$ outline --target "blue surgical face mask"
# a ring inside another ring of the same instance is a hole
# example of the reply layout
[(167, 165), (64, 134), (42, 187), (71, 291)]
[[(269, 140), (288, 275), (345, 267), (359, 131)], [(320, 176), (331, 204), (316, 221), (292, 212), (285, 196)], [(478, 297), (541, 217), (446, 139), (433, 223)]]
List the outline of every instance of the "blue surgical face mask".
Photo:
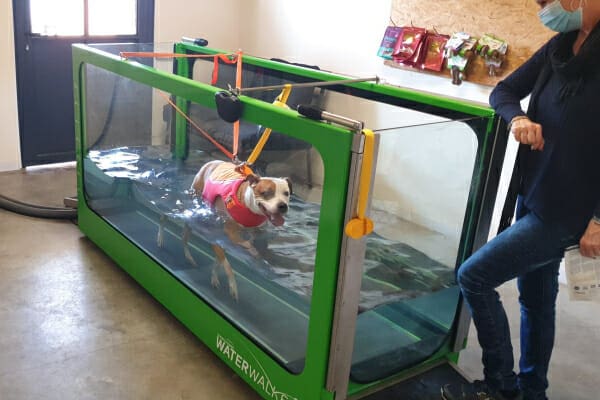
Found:
[(581, 29), (583, 18), (581, 5), (578, 9), (571, 12), (564, 9), (559, 0), (555, 0), (539, 11), (538, 15), (542, 23), (551, 30), (558, 32), (568, 32)]

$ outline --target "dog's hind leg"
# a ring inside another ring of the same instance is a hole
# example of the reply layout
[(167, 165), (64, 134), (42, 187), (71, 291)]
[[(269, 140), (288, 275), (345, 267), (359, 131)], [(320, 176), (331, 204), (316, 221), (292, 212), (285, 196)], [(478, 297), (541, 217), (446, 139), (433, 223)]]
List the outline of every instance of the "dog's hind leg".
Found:
[(189, 240), (191, 233), (191, 229), (187, 223), (185, 223), (184, 226), (182, 236), (182, 240), (184, 255), (187, 261), (194, 266), (198, 266), (192, 255), (189, 248)]
[(157, 235), (157, 245), (159, 248), (163, 248), (164, 242), (164, 236), (165, 224), (167, 219), (166, 215), (162, 214), (159, 221), (159, 225)]
[(218, 270), (221, 265), (220, 261), (216, 259), (215, 258), (211, 272), (211, 285), (215, 288), (220, 288), (220, 280), (218, 274)]
[(219, 264), (222, 266), (228, 279), (229, 291), (230, 295), (238, 302), (238, 292), (237, 285), (234, 272), (226, 256), (225, 252), (223, 248), (215, 244), (212, 245), (212, 246), (216, 256), (215, 266), (212, 271), (211, 282), (215, 287), (219, 287), (220, 283), (219, 282), (217, 269)]

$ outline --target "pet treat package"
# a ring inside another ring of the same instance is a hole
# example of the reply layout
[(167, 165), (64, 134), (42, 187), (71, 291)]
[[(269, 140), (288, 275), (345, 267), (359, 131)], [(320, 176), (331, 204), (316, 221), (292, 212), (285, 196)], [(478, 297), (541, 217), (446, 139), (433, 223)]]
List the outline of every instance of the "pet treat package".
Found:
[(449, 37), (450, 36), (434, 33), (428, 32), (424, 42), (424, 51), (423, 60), (420, 68), (433, 71), (441, 71), (444, 63), (444, 50)]
[(488, 68), (488, 72), (490, 76), (496, 76), (498, 68), (501, 68), (506, 54), (508, 50), (508, 43), (505, 41), (491, 34), (485, 34), (480, 39), (477, 48), (477, 53), (484, 58), (485, 64)]
[(447, 68), (452, 69), (453, 67), (458, 68), (459, 71), (463, 72), (467, 67), (467, 65), (475, 50), (478, 40), (463, 32), (457, 32), (452, 35), (446, 44), (445, 50), (447, 61)]
[(422, 52), (423, 44), (426, 34), (426, 29), (414, 27), (403, 27), (396, 43), (392, 57), (396, 62), (412, 66), (418, 66)]
[(402, 27), (394, 26), (388, 26), (386, 30), (377, 54), (380, 57), (387, 59), (392, 59), (392, 55), (397, 41), (402, 31)]
[(447, 68), (451, 74), (453, 84), (460, 85), (465, 78), (467, 73), (466, 71), (475, 51), (478, 40), (472, 37), (467, 33), (461, 32), (455, 32), (450, 38), (446, 44), (445, 49), (445, 54), (447, 62)]
[(508, 49), (508, 43), (502, 39), (488, 33), (483, 35), (479, 40), (478, 44), (477, 49), (478, 54), (485, 57), (486, 56), (493, 58), (499, 58), (504, 55), (505, 55)]

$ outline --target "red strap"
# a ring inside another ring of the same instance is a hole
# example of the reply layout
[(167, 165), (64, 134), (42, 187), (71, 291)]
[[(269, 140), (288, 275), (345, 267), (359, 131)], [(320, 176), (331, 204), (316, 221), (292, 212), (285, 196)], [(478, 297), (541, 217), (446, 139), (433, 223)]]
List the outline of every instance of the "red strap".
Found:
[(237, 54), (234, 58), (230, 58), (231, 54), (216, 54), (218, 55), (214, 55), (214, 64), (211, 83), (212, 85), (216, 85), (218, 78), (219, 64), (219, 60), (222, 61), (227, 64), (232, 64), (237, 63), (238, 58)]

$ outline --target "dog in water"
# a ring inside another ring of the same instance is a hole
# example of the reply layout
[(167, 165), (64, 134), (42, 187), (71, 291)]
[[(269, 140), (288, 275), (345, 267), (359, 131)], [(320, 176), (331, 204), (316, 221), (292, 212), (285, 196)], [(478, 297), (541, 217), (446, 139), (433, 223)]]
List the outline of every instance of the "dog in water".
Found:
[[(230, 162), (215, 160), (204, 164), (194, 178), (191, 187), (192, 195), (199, 197), (216, 211), (224, 220), (223, 230), (231, 242), (244, 248), (255, 257), (259, 255), (251, 240), (243, 239), (242, 234), (244, 228), (253, 228), (270, 223), (277, 227), (284, 224), (284, 217), (288, 211), (290, 198), (292, 193), (292, 185), (288, 178), (261, 177), (253, 173), (245, 174), (239, 166)], [(211, 273), (211, 282), (213, 286), (219, 287), (218, 269), (220, 265), (228, 278), (229, 292), (234, 299), (238, 300), (238, 291), (234, 273), (223, 248), (216, 243), (211, 245), (216, 255), (215, 264)], [(192, 230), (186, 223), (182, 236), (183, 248), (186, 259), (195, 266), (196, 264), (189, 249), (189, 239)], [(164, 224), (162, 217), (157, 240), (159, 247), (162, 247)]]

